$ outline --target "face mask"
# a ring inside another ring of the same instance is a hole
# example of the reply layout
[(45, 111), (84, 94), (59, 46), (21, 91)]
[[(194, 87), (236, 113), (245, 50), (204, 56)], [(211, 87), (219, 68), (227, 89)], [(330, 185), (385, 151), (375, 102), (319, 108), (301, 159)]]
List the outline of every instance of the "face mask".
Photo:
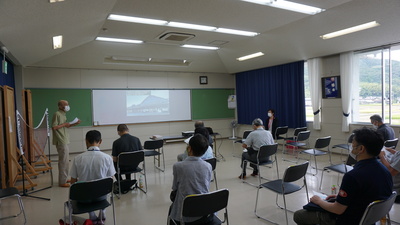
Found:
[(373, 124), (372, 126), (374, 127), (372, 128), (376, 130), (378, 127), (378, 126)]
[(64, 111), (68, 112), (69, 110), (70, 112), (70, 106), (68, 104), (66, 107), (65, 105)]
[(358, 154), (357, 155), (351, 152), (350, 151), (350, 155), (354, 160), (358, 160), (356, 159)]
[(272, 117), (272, 113), (268, 113), (268, 117)]
[(350, 153), (350, 156), (355, 160), (357, 160), (357, 155), (358, 157), (359, 153), (358, 154), (354, 154), (352, 151), (354, 150), (352, 149)]

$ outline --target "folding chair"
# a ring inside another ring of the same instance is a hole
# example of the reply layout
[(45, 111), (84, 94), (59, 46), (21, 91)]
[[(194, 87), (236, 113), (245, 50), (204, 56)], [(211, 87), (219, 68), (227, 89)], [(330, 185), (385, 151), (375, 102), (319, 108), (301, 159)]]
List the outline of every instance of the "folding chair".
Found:
[[(306, 130), (308, 131), (302, 131), (298, 133), (298, 135), (293, 142), (285, 143), (285, 151), (283, 151), (283, 155), (284, 154), (287, 152), (287, 148), (293, 148), (293, 151), (297, 153), (299, 148), (305, 148), (308, 146), (308, 142), (310, 135), (310, 130)], [(285, 161), (291, 161), (284, 158), (281, 158)], [(298, 158), (298, 154), (295, 155), (296, 159)], [(297, 160), (293, 162), (297, 163)]]
[[(277, 127), (275, 133), (275, 141), (277, 142), (279, 140), (285, 140), (283, 139), (287, 138), (288, 126), (284, 126), (280, 127)], [(280, 136), (282, 135), (285, 135), (285, 137)]]
[(387, 224), (391, 225), (391, 222), (389, 212), (391, 209), (395, 200), (397, 194), (394, 190), (391, 195), (388, 199), (375, 201), (369, 204), (364, 212), (364, 213), (359, 224), (360, 225), (367, 225), (374, 224), (382, 218), (387, 216)]
[(333, 171), (338, 173), (337, 181), (337, 185), (340, 186), (339, 181), (339, 176), (340, 174), (344, 174), (352, 170), (353, 169), (353, 165), (357, 162), (355, 159), (353, 159), (349, 154), (346, 161), (346, 163), (337, 164), (325, 167), (323, 169), (320, 182), (320, 186), (319, 189), (321, 190), (322, 185), (323, 177), (325, 171)]
[(340, 158), (342, 161), (342, 150), (345, 150), (350, 151), (350, 147), (352, 143), (354, 135), (353, 132), (349, 137), (347, 141), (347, 143), (333, 145), (332, 148), (340, 148), (341, 150)]
[[(265, 220), (271, 223), (279, 225), (279, 223), (273, 221), (261, 216), (257, 213), (257, 208), (260, 188), (266, 188), (276, 193), (276, 204), (280, 209), (285, 209), (286, 223), (288, 225), (288, 220), (287, 211), (291, 211), (287, 209), (285, 195), (287, 195), (299, 191), (304, 187), (306, 188), (307, 200), (309, 200), (308, 189), (305, 177), (309, 163), (308, 161), (305, 163), (288, 167), (285, 172), (283, 178), (261, 184), (257, 190), (257, 194), (256, 199), (255, 208), (254, 212), (257, 217)], [(284, 208), (278, 204), (278, 196), (279, 194), (283, 196)], [(303, 177), (303, 185), (299, 185), (293, 182), (300, 180)]]
[[(262, 177), (261, 174), (260, 166), (264, 166), (269, 165), (275, 163), (276, 165), (277, 174), (277, 178), (279, 179), (279, 175), (277, 159), (276, 152), (277, 154), (278, 145), (277, 143), (273, 143), (275, 144), (262, 146), (259, 150), (257, 154), (257, 161), (244, 160), (242, 166), (243, 167), (245, 162), (247, 162), (252, 165), (256, 166), (259, 173), (258, 176), (258, 184), (256, 185), (247, 181), (243, 179), (243, 175), (242, 178), (242, 182), (247, 183), (258, 188), (261, 183), (261, 179), (264, 179), (269, 180), (267, 179)], [(274, 155), (274, 159), (272, 160), (269, 158)], [(267, 160), (263, 160), (267, 158), (269, 159)]]
[(307, 131), (307, 127), (299, 127), (301, 128), (296, 128), (295, 127), (294, 132), (292, 137), (289, 137), (285, 138), (285, 141), (294, 141), (296, 140), (299, 133), (303, 131)]
[(245, 131), (244, 131), (243, 135), (242, 140), (238, 140), (234, 142), (236, 143), (243, 143), (244, 141), (252, 131), (253, 130), (247, 130)]
[[(233, 143), (238, 143), (243, 144), (245, 140), (252, 131), (253, 130), (246, 130), (245, 132), (244, 130), (243, 136), (241, 140), (237, 140)], [(242, 156), (238, 156), (234, 155), (235, 144), (232, 149), (232, 155), (236, 157), (240, 157)]]
[[(64, 207), (64, 220), (67, 221), (66, 209), (68, 209), (68, 217), (71, 225), (72, 221), (72, 215), (86, 213), (104, 209), (111, 205), (113, 210), (113, 221), (115, 225), (116, 223), (115, 210), (112, 192), (113, 188), (113, 180), (111, 177), (90, 181), (84, 182), (78, 182), (71, 185), (69, 192), (69, 199), (65, 202)], [(108, 195), (110, 198), (110, 203), (107, 199)]]
[(214, 180), (216, 187), (216, 191), (218, 188), (216, 174), (215, 168), (216, 170), (217, 159), (215, 158), (212, 158), (204, 160), (211, 164), (214, 178)]
[[(150, 157), (153, 156), (154, 158), (154, 166), (159, 170), (163, 172), (165, 171), (165, 161), (164, 156), (163, 145), (164, 141), (161, 139), (156, 139), (158, 140), (149, 140), (145, 141), (144, 146), (144, 153), (146, 157)], [(160, 155), (162, 155), (162, 165), (163, 167), (161, 169)], [(157, 164), (156, 166), (156, 162), (157, 160)]]
[[(0, 189), (0, 201), (5, 199), (15, 197), (17, 198), (20, 210), (18, 214), (9, 216), (7, 216), (0, 218), (0, 221), (6, 219), (17, 217), (22, 213), (23, 213), (24, 219), (24, 224), (28, 223), (27, 222), (23, 204), (21, 197), (19, 194), (18, 189), (14, 187), (8, 187), (10, 188)], [(3, 215), (2, 213), (1, 215)]]
[[(182, 209), (180, 217), (180, 224), (182, 225), (186, 224), (183, 221), (183, 217), (200, 217), (209, 215), (213, 216), (213, 221), (201, 225), (218, 225), (225, 222), (229, 225), (227, 206), (228, 205), (229, 193), (228, 189), (215, 190), (217, 191), (204, 194), (195, 194), (186, 196), (183, 201)], [(224, 209), (224, 216), (223, 220), (222, 220), (213, 214)], [(174, 225), (179, 225), (176, 221), (172, 220), (169, 215), (168, 220), (173, 222)]]
[[(140, 173), (143, 174), (145, 182), (145, 190), (141, 187), (137, 185), (137, 183), (136, 182), (135, 187), (140, 189), (141, 190), (145, 193), (147, 193), (147, 182), (145, 168), (144, 151), (136, 151), (132, 152), (123, 152), (118, 155), (117, 164), (117, 172), (118, 180), (117, 178), (118, 186), (118, 192), (117, 197), (120, 198), (120, 194), (122, 193), (121, 186), (121, 182), (120, 175), (127, 174), (135, 174), (135, 180), (137, 180), (136, 177), (136, 173)], [(139, 167), (140, 163), (142, 163), (143, 161), (142, 168)]]
[[(310, 155), (310, 160), (312, 155), (313, 156), (314, 156), (315, 167), (316, 173), (311, 175), (316, 175), (318, 172), (316, 157), (328, 154), (329, 158), (330, 165), (332, 165), (330, 149), (329, 148), (330, 143), (331, 139), (331, 136), (327, 136), (327, 137), (318, 138), (313, 149), (302, 150), (301, 153), (307, 154)], [(327, 151), (323, 151), (321, 150), (325, 148), (327, 148)]]
[(384, 144), (385, 147), (388, 148), (395, 149), (397, 146), (398, 142), (398, 138), (396, 138), (394, 139), (385, 141)]

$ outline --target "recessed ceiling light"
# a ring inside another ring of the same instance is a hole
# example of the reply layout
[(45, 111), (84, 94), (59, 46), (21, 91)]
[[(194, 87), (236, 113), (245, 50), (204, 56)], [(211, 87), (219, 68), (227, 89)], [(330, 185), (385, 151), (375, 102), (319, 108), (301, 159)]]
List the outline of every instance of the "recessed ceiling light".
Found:
[(279, 8), (291, 11), (293, 11), (301, 13), (313, 15), (322, 12), (326, 10), (324, 9), (323, 9), (303, 4), (293, 2), (284, 0), (241, 0), (243, 1), (264, 5), (272, 7)]
[(261, 52), (256, 52), (258, 53), (255, 53), (248, 55), (237, 58), (238, 61), (242, 61), (250, 59), (257, 57), (263, 56), (265, 54)]
[(352, 27), (334, 32), (330, 33), (320, 36), (323, 39), (328, 39), (344, 35), (360, 31), (378, 26), (381, 25), (375, 21), (373, 21), (368, 23), (367, 23)]
[(236, 30), (225, 28), (219, 28), (211, 26), (202, 25), (185, 23), (179, 22), (170, 21), (170, 22), (163, 20), (158, 20), (146, 18), (143, 18), (127, 16), (112, 14), (111, 13), (107, 19), (112, 20), (126, 22), (139, 23), (165, 26), (176, 27), (190, 29), (200, 30), (204, 31), (217, 32), (238, 35), (251, 36), (255, 36), (259, 34), (260, 33), (246, 31)]
[(53, 49), (57, 49), (62, 48), (63, 40), (63, 36), (61, 35), (57, 36), (54, 36), (53, 39)]
[(124, 43), (130, 43), (139, 44), (144, 42), (140, 40), (126, 39), (115, 38), (101, 37), (97, 37), (96, 40), (101, 41), (115, 42)]
[(49, 0), (50, 3), (63, 2), (65, 0)]
[(203, 49), (208, 50), (216, 50), (220, 49), (218, 47), (208, 46), (193, 45), (185, 44), (186, 45), (182, 45), (182, 47), (189, 48)]

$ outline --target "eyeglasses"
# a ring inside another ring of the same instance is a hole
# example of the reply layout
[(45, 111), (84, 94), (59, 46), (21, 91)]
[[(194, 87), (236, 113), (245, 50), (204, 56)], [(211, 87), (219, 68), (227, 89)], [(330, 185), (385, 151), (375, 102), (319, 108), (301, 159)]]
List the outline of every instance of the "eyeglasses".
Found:
[(356, 149), (362, 145), (358, 145), (354, 147), (353, 146), (352, 144), (350, 147), (350, 150)]

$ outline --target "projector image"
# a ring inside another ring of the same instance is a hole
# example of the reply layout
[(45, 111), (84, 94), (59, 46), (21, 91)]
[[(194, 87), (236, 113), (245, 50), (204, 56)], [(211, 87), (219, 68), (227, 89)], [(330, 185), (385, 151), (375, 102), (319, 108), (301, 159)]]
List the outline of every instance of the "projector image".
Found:
[(182, 131), (182, 136), (187, 137), (193, 136), (194, 135), (194, 131)]

